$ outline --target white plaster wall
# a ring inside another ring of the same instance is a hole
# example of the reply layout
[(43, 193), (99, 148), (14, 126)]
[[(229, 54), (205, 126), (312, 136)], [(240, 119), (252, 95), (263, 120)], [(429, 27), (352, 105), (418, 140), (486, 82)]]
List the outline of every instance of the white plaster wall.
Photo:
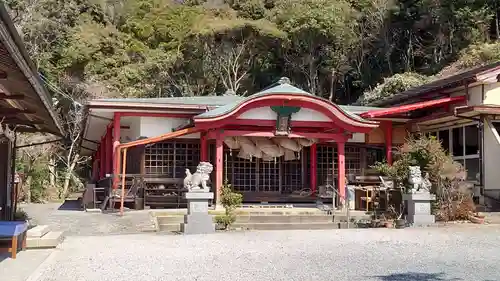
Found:
[(500, 83), (498, 82), (496, 83), (489, 83), (484, 85), (485, 97), (483, 104), (487, 104), (496, 105), (500, 105)]
[[(249, 110), (245, 112), (238, 117), (240, 119), (249, 119), (254, 120), (258, 119), (261, 120), (276, 120), (277, 114), (268, 106), (262, 107)], [(305, 108), (301, 108), (299, 112), (292, 114), (292, 120), (299, 121), (330, 121), (330, 119), (325, 115), (317, 111)]]
[[(177, 118), (170, 118), (148, 117), (141, 117), (140, 124), (140, 137), (153, 137), (172, 132), (172, 130), (187, 123), (189, 119)], [(200, 138), (200, 133), (195, 133), (197, 134), (192, 134), (180, 137), (181, 138)]]
[[(482, 104), (482, 86), (480, 85), (475, 85), (477, 86), (472, 86), (468, 88), (469, 96), (468, 95), (467, 105), (478, 105)], [(464, 96), (465, 96), (465, 89), (463, 89), (459, 91), (455, 91), (450, 94), (451, 97)]]
[(362, 133), (353, 133), (352, 138), (351, 138), (346, 142), (357, 143), (365, 143), (365, 140), (366, 134)]
[(121, 127), (120, 132), (120, 143), (124, 143), (136, 140), (140, 137), (140, 125), (141, 117), (137, 117), (133, 116), (135, 117), (127, 117), (121, 118), (121, 124), (122, 126), (126, 126), (130, 127), (126, 129)]
[(246, 119), (257, 120), (255, 119), (262, 120), (276, 120), (277, 116), (277, 114), (268, 106), (264, 107), (263, 107), (251, 109), (238, 116), (238, 119)]
[(500, 165), (500, 137), (496, 134), (496, 130), (490, 126), (491, 122), (485, 122), (484, 127), (484, 155), (483, 159), (484, 163), (484, 185), (485, 190), (494, 190), (498, 193), (500, 190), (500, 173), (498, 172), (498, 168)]
[(292, 120), (301, 121), (320, 121), (318, 122), (325, 121), (331, 121), (327, 116), (320, 112), (305, 108), (302, 108), (300, 111), (292, 115)]

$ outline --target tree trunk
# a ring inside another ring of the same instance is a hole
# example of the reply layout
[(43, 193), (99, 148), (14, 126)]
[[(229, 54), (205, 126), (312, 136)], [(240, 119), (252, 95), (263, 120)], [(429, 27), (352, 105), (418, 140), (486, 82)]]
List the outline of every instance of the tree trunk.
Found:
[(68, 195), (69, 187), (71, 176), (73, 172), (77, 162), (78, 157), (75, 157), (70, 166), (68, 167), (67, 168), (65, 173), (64, 178), (63, 190), (61, 194), (61, 199), (65, 199)]
[(24, 184), (24, 188), (25, 200), (26, 203), (31, 203), (31, 188), (32, 176), (30, 175), (28, 175)]
[(49, 160), (49, 183), (51, 187), (55, 187), (56, 185), (56, 178), (55, 163), (55, 159), (52, 157), (50, 157)]

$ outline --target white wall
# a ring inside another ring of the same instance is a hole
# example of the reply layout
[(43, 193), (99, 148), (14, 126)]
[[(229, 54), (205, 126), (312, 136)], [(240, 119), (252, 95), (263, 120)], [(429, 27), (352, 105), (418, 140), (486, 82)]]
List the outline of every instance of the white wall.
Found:
[[(141, 117), (140, 124), (140, 137), (153, 137), (172, 132), (172, 130), (187, 123), (189, 119), (179, 118), (169, 118), (163, 117), (165, 118), (153, 117)], [(195, 134), (191, 134), (179, 138), (200, 138), (200, 133)]]
[(485, 97), (484, 102), (482, 103), (487, 104), (496, 105), (500, 105), (500, 83), (496, 82), (498, 83), (489, 83), (484, 85)]
[(483, 154), (484, 168), (484, 178), (485, 190), (495, 190), (500, 193), (500, 173), (498, 172), (498, 168), (500, 165), (500, 139), (495, 130), (491, 125), (490, 121), (484, 123), (484, 150)]
[[(276, 120), (277, 114), (268, 106), (264, 107), (256, 108), (246, 111), (237, 118), (239, 119), (249, 119), (253, 120), (257, 119), (262, 120)], [(292, 114), (292, 120), (299, 121), (330, 121), (330, 119), (322, 113), (306, 108), (301, 108), (299, 112)]]
[(140, 137), (140, 127), (141, 117), (139, 117), (133, 116), (135, 117), (129, 116), (131, 117), (124, 117), (120, 119), (121, 126), (125, 126), (129, 128), (121, 128), (120, 131), (120, 143), (124, 143), (136, 140)]

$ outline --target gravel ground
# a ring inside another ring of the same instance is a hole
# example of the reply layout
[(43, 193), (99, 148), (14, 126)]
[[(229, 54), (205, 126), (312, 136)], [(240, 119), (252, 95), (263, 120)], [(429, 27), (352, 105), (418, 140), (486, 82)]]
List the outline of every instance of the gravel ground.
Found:
[(85, 212), (80, 210), (77, 201), (68, 201), (64, 204), (59, 203), (37, 204), (23, 204), (19, 206), (28, 213), (31, 218), (31, 223), (37, 225), (49, 225), (52, 231), (64, 231), (65, 236), (80, 236), (103, 235), (126, 234), (140, 233), (154, 230), (153, 221), (152, 221), (148, 210), (126, 212), (122, 218), (118, 213), (106, 214)]
[(91, 237), (69, 237), (42, 270), (38, 281), (96, 281), (119, 280), (123, 281), (190, 280), (216, 281), (293, 280), (380, 280), (384, 281), (403, 280), (415, 281), (448, 280), (483, 281), (500, 280), (500, 253), (500, 228), (496, 226), (483, 226), (465, 225), (437, 228), (427, 228), (398, 230), (392, 229), (365, 229), (310, 231), (266, 231), (217, 233), (212, 235), (201, 235), (183, 236), (150, 234)]

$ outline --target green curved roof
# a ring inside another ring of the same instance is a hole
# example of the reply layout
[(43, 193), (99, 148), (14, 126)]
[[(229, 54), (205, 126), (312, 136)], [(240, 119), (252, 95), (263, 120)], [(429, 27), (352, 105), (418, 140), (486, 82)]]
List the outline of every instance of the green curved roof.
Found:
[[(233, 102), (198, 115), (193, 118), (196, 119), (201, 119), (212, 118), (220, 116), (230, 112), (243, 103), (261, 96), (281, 94), (292, 95), (296, 95), (300, 96), (307, 95), (313, 96), (313, 95), (299, 88), (293, 86), (287, 83), (284, 83), (264, 90), (248, 97), (235, 102)], [(363, 122), (374, 122), (365, 119), (357, 115), (358, 114), (375, 109), (376, 108), (372, 108), (357, 106), (355, 106), (351, 112), (350, 107), (352, 106), (337, 106), (340, 110), (353, 119)], [(326, 102), (331, 103), (329, 100), (320, 97), (316, 97)]]

